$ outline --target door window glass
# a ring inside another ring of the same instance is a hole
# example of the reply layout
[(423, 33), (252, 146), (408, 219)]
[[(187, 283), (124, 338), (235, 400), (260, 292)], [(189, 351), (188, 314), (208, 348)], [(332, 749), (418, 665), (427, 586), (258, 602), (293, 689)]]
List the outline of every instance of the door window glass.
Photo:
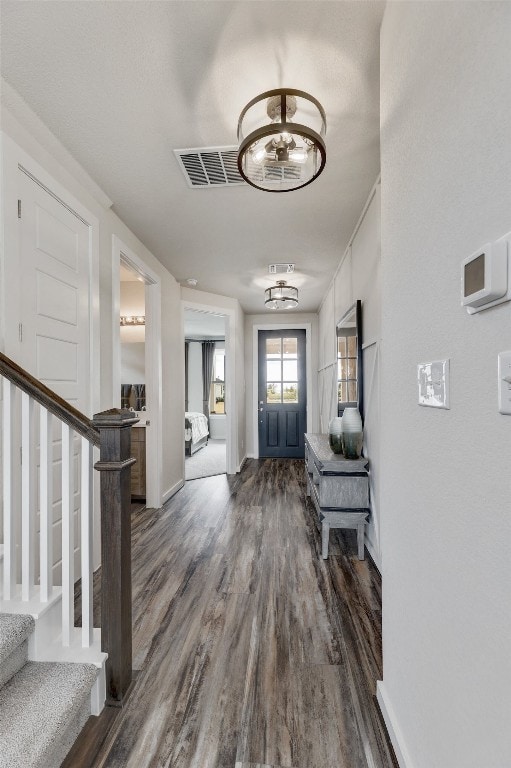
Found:
[(277, 360), (267, 360), (267, 375), (266, 377), (267, 381), (273, 381), (281, 379), (281, 364), (280, 360), (276, 361)]
[(283, 381), (296, 381), (298, 378), (297, 371), (298, 367), (297, 364), (297, 360), (284, 360), (283, 365)]
[(266, 355), (268, 359), (274, 359), (276, 358), (281, 359), (281, 354), (282, 340), (279, 338), (268, 338), (266, 341)]
[(267, 404), (276, 403), (298, 403), (298, 338), (270, 338), (266, 340), (266, 400)]
[(283, 385), (283, 401), (286, 403), (298, 403), (298, 382), (290, 382)]
[(267, 403), (282, 403), (282, 386), (281, 382), (267, 382), (266, 393), (267, 391)]
[(293, 358), (297, 358), (298, 353), (297, 350), (297, 338), (283, 338), (283, 350), (285, 359)]

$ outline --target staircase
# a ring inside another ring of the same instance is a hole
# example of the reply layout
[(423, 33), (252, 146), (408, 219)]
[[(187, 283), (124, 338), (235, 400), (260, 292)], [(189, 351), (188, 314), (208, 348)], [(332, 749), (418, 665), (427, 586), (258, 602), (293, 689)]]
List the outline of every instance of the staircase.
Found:
[(57, 768), (62, 762), (90, 715), (90, 695), (99, 673), (97, 667), (91, 664), (45, 662), (28, 662), (28, 645), (35, 626), (34, 619), (30, 615), (0, 614), (0, 752), (0, 768)]
[[(0, 768), (59, 768), (90, 715), (99, 715), (105, 706), (122, 706), (131, 685), (131, 570), (130, 519), (131, 425), (137, 421), (130, 412), (114, 409), (97, 414), (90, 420), (0, 352), (1, 443), (0, 482), (0, 689)], [(100, 472), (100, 523), (102, 546), (101, 629), (93, 627), (93, 568), (92, 533), (94, 522), (94, 468)], [(81, 627), (75, 627), (75, 588), (80, 581)], [(99, 447), (99, 461), (92, 454)]]

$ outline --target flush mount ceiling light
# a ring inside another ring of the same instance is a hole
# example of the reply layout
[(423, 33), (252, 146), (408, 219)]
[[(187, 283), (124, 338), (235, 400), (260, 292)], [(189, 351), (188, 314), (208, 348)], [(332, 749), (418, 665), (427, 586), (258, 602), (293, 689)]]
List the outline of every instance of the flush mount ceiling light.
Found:
[(145, 316), (120, 316), (120, 326), (136, 326), (145, 325)]
[(249, 184), (264, 191), (279, 192), (291, 191), (308, 185), (322, 172), (326, 159), (326, 151), (324, 139), (326, 132), (326, 117), (322, 106), (314, 97), (302, 91), (293, 89), (275, 89), (261, 94), (252, 100), (241, 113), (238, 123), (238, 168), (240, 173)]
[(265, 290), (265, 305), (267, 308), (276, 310), (283, 309), (290, 309), (296, 307), (298, 303), (298, 289), (295, 287), (287, 285), (286, 281), (277, 281), (277, 284)]

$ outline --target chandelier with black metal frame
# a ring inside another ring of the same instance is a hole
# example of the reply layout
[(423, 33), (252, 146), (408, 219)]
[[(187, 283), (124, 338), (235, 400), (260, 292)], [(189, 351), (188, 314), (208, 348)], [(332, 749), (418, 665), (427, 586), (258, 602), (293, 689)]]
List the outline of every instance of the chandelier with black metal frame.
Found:
[(282, 280), (277, 282), (275, 286), (270, 287), (265, 290), (265, 306), (270, 309), (290, 309), (296, 307), (298, 303), (298, 288), (288, 285), (286, 281)]
[(312, 96), (303, 91), (294, 89), (274, 89), (263, 93), (252, 100), (241, 112), (238, 123), (238, 168), (241, 175), (250, 185), (265, 191), (276, 192), (292, 191), (308, 185), (320, 175), (326, 163), (326, 150), (324, 138), (326, 133), (326, 117), (322, 105)]

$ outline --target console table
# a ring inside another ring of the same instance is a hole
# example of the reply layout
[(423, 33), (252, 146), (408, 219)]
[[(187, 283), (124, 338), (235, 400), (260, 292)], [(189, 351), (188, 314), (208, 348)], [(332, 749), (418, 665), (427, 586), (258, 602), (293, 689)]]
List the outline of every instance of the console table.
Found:
[(311, 499), (317, 514), (316, 523), (322, 534), (322, 558), (328, 559), (329, 528), (348, 528), (357, 530), (358, 556), (360, 560), (364, 560), (364, 535), (369, 513), (368, 458), (353, 460), (345, 459), (343, 455), (333, 453), (330, 448), (327, 434), (305, 434), (305, 458), (307, 478), (307, 494)]

